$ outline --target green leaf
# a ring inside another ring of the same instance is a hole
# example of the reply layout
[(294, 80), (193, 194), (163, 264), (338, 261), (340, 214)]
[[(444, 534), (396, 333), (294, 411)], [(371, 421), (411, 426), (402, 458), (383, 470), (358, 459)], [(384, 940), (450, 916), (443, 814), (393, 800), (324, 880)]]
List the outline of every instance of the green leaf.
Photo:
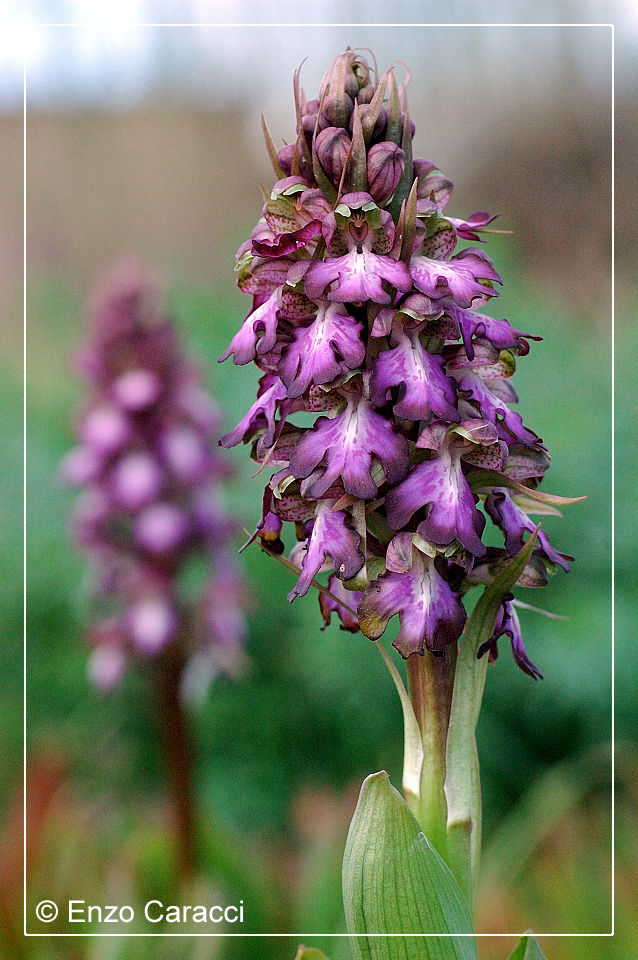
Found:
[(449, 868), (431, 845), (401, 796), (392, 786), (385, 770), (367, 777), (364, 782), (350, 828), (344, 855), (343, 878), (344, 910), (356, 960), (477, 960), (477, 949), (468, 908)]
[(445, 791), (448, 807), (448, 861), (462, 890), (470, 903), (477, 876), (481, 837), (481, 810), (480, 777), (475, 735), (483, 694), (488, 658), (477, 659), (478, 648), (491, 637), (499, 608), (503, 599), (510, 591), (525, 568), (536, 543), (538, 526), (519, 552), (483, 592), (465, 626), (459, 642), (446, 751), (446, 774)]
[(261, 118), (262, 129), (267, 151), (276, 176), (279, 180), (285, 176), (284, 172), (280, 166), (277, 157), (277, 151), (274, 145), (267, 123), (263, 114), (262, 113)]
[(327, 956), (321, 951), (315, 948), (309, 948), (301, 944), (298, 949), (295, 960), (328, 960)]
[(538, 943), (534, 935), (530, 932), (525, 934), (511, 955), (507, 960), (547, 960)]
[(568, 498), (546, 493), (540, 490), (529, 487), (496, 471), (488, 470), (479, 470), (468, 474), (467, 479), (473, 494), (487, 487), (506, 487), (516, 490), (531, 499), (540, 503), (556, 506), (567, 505), (582, 501), (587, 497)]

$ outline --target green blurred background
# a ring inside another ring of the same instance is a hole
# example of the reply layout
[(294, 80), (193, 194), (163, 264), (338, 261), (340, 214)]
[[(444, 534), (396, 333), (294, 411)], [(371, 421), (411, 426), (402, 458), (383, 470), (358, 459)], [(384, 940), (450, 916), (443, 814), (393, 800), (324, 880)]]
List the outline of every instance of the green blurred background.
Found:
[[(27, 424), (28, 516), (27, 719), (28, 921), (34, 930), (33, 907), (41, 899), (142, 903), (148, 898), (204, 903), (245, 898), (247, 932), (343, 931), (339, 870), (346, 830), (363, 776), (383, 767), (399, 785), (403, 729), (397, 698), (380, 658), (365, 638), (321, 627), (316, 596), (286, 604), (290, 575), (253, 546), (242, 557), (250, 595), (249, 669), (238, 681), (218, 680), (192, 717), (202, 867), (194, 891), (179, 891), (172, 870), (171, 832), (152, 690), (143, 669), (130, 669), (113, 695), (99, 695), (86, 681), (84, 562), (68, 541), (67, 518), (74, 495), (57, 482), (58, 463), (71, 446), (73, 416), (82, 395), (67, 362), (85, 336), (86, 298), (93, 282), (122, 254), (137, 253), (157, 272), (185, 344), (223, 410), (225, 428), (234, 425), (251, 402), (257, 378), (252, 370), (214, 363), (248, 310), (233, 281), (234, 252), (260, 214), (260, 185), (273, 183), (260, 142), (259, 113), (264, 106), (276, 138), (294, 133), (290, 72), (311, 49), (306, 90), (310, 96), (330, 58), (346, 45), (374, 47), (381, 66), (404, 59), (410, 68), (416, 155), (433, 159), (456, 184), (452, 215), (488, 208), (514, 236), (491, 237), (487, 246), (505, 282), (495, 315), (544, 338), (520, 363), (515, 378), (523, 418), (546, 441), (554, 460), (546, 482), (551, 492), (589, 498), (542, 522), (558, 548), (577, 557), (570, 576), (559, 573), (543, 594), (523, 590), (520, 597), (570, 618), (556, 622), (523, 610), (521, 618), (528, 653), (546, 677), (536, 684), (516, 668), (505, 643), (490, 672), (478, 734), (485, 803), (485, 852), (477, 922), (479, 931), (609, 932), (611, 914), (611, 363), (609, 35), (604, 32), (566, 35), (557, 28), (425, 30), (323, 27), (314, 36), (289, 28), (275, 64), (250, 61), (252, 73), (195, 101), (179, 68), (195, 50), (194, 32), (164, 31), (165, 72), (143, 97), (110, 104), (103, 90), (84, 103), (72, 92), (48, 103), (37, 86), (27, 125)], [(297, 942), (265, 939), (199, 940), (21, 939), (21, 906), (21, 544), (22, 354), (16, 338), (8, 335), (3, 367), (4, 460), (0, 608), (5, 626), (0, 801), (5, 812), (0, 910), (3, 958), (293, 958)], [(543, 941), (549, 960), (637, 957), (638, 814), (635, 692), (638, 666), (632, 652), (633, 533), (637, 533), (631, 445), (633, 432), (622, 387), (617, 419), (619, 524), (616, 607), (616, 937), (605, 939), (567, 937)], [(619, 216), (621, 237), (616, 312), (618, 385), (631, 381), (636, 332), (630, 321), (635, 253), (627, 217)], [(263, 485), (243, 448), (229, 452), (237, 471), (226, 498), (241, 527), (254, 528)], [(5, 269), (0, 279), (9, 317), (19, 314), (20, 203), (2, 198)], [(220, 50), (243, 74), (242, 43), (264, 44), (264, 30), (250, 37), (229, 28), (219, 36), (206, 34), (205, 50)], [(21, 117), (8, 108), (0, 118), (0, 134), (18, 188), (21, 153)], [(482, 939), (481, 960), (504, 957), (509, 941)], [(455, 81), (430, 69), (435, 57), (461, 66)], [(333, 959), (349, 955), (346, 940), (317, 940)], [(42, 28), (40, 38), (53, 64), (60, 36)], [(123, 84), (108, 50), (104, 76)], [(619, 134), (620, 163), (632, 144)], [(596, 56), (597, 79), (586, 69), (590, 54)]]

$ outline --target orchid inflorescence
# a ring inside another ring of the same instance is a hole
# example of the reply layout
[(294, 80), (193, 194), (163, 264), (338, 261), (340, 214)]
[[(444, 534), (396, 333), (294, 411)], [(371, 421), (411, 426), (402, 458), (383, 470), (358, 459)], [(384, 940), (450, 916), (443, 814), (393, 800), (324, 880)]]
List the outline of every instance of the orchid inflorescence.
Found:
[[(536, 527), (529, 512), (551, 512), (558, 500), (537, 490), (550, 461), (544, 444), (509, 406), (518, 400), (509, 378), (534, 337), (480, 311), (496, 295), (500, 278), (487, 254), (479, 247), (459, 247), (459, 241), (478, 241), (494, 217), (478, 211), (464, 220), (445, 214), (453, 186), (431, 161), (411, 158), (414, 129), (408, 114), (405, 84), (397, 85), (392, 67), (380, 79), (362, 56), (349, 49), (334, 60), (322, 82), (318, 99), (307, 101), (294, 74), (297, 138), (277, 151), (264, 122), (266, 144), (278, 179), (264, 204), (261, 219), (237, 254), (238, 287), (253, 298), (251, 310), (223, 356), (240, 365), (254, 362), (262, 372), (256, 401), (237, 426), (220, 440), (225, 448), (250, 441), (255, 462), (277, 468), (264, 491), (263, 513), (255, 534), (270, 552), (283, 552), (283, 523), (294, 523), (298, 541), (289, 558), (301, 571), (288, 599), (306, 594), (317, 572), (331, 571), (319, 601), (326, 623), (335, 611), (345, 628), (378, 640), (395, 614), (401, 623), (394, 645), (402, 656), (439, 652), (459, 638), (467, 618), (462, 598), (473, 585), (490, 583)], [(512, 594), (504, 599), (493, 635), (478, 652), (496, 658), (498, 637), (508, 634), (517, 664), (534, 678), (541, 675), (526, 655)], [(557, 564), (567, 571), (569, 557), (555, 550), (542, 530), (518, 586), (543, 587)], [(504, 535), (503, 548), (484, 545), (485, 512)], [(308, 426), (308, 415), (320, 415)]]
[(198, 371), (184, 358), (173, 324), (157, 309), (149, 282), (137, 263), (122, 263), (107, 280), (94, 301), (92, 340), (76, 359), (79, 371), (89, 385), (89, 399), (77, 427), (79, 443), (62, 464), (65, 480), (82, 489), (72, 520), (77, 541), (90, 557), (94, 571), (93, 598), (100, 612), (91, 629), (93, 653), (89, 670), (96, 684), (106, 689), (117, 683), (129, 656), (155, 658), (178, 646), (184, 659), (194, 665), (193, 678), (200, 687), (203, 674), (211, 676), (219, 670), (234, 672), (246, 626), (241, 608), (243, 589), (231, 542), (233, 527), (222, 504), (220, 485), (229, 472), (212, 439), (219, 425), (219, 412), (200, 384)]

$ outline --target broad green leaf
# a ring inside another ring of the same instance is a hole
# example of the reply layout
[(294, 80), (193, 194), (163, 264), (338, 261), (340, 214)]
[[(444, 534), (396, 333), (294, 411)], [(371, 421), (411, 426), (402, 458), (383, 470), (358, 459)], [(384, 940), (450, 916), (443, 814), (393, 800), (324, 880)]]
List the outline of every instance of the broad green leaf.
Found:
[(538, 943), (534, 935), (528, 931), (523, 937), (508, 960), (547, 960)]
[(496, 471), (488, 470), (479, 470), (468, 474), (467, 479), (471, 489), (475, 493), (487, 487), (507, 487), (515, 490), (536, 502), (554, 506), (567, 505), (582, 501), (587, 497), (568, 498), (546, 493), (541, 490), (529, 487)]
[(527, 564), (536, 543), (537, 528), (519, 552), (483, 592), (465, 626), (459, 642), (446, 751), (446, 774), (445, 791), (448, 807), (448, 861), (463, 892), (470, 903), (477, 876), (481, 837), (481, 803), (479, 767), (475, 735), (484, 689), (488, 657), (477, 660), (478, 649), (492, 634), (500, 605), (505, 595), (509, 593)]
[(295, 960), (328, 960), (327, 956), (321, 951), (315, 948), (309, 948), (301, 944), (298, 949)]
[(477, 951), (469, 910), (449, 868), (431, 845), (401, 796), (391, 785), (387, 773), (383, 771), (365, 779), (349, 832), (344, 855), (343, 878), (344, 910), (356, 960), (477, 960)]

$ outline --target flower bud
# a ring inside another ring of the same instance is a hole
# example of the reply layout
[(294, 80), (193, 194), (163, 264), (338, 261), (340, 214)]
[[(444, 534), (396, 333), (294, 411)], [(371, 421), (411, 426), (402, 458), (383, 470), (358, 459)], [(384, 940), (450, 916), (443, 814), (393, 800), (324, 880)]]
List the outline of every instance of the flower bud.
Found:
[(344, 167), (350, 150), (351, 142), (347, 132), (342, 128), (331, 126), (321, 131), (316, 139), (315, 146), (316, 155), (323, 169), (328, 177), (335, 186), (339, 185)]
[(368, 152), (367, 159), (367, 174), (369, 191), (374, 200), (380, 204), (387, 202), (394, 192), (401, 178), (405, 165), (405, 156), (403, 150), (391, 142), (387, 141), (373, 145)]

